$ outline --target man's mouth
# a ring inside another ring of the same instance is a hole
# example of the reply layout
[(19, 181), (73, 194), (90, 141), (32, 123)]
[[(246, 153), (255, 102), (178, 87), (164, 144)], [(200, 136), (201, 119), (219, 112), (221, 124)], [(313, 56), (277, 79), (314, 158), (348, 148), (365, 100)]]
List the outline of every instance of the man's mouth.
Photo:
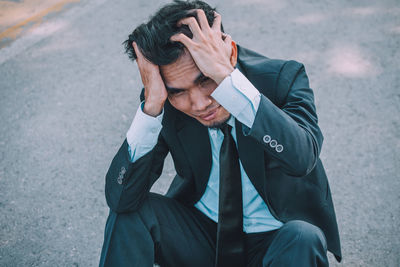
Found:
[(215, 119), (217, 115), (217, 113), (219, 106), (215, 108), (209, 112), (204, 115), (199, 116), (202, 120), (209, 121)]

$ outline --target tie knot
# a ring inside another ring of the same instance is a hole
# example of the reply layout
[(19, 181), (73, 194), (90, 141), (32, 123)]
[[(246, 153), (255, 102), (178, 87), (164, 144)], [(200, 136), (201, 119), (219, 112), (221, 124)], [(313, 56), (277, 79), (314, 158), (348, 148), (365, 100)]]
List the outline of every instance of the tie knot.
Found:
[(221, 130), (224, 135), (225, 136), (229, 135), (231, 132), (232, 126), (231, 126), (228, 124), (227, 123), (223, 123), (220, 127)]

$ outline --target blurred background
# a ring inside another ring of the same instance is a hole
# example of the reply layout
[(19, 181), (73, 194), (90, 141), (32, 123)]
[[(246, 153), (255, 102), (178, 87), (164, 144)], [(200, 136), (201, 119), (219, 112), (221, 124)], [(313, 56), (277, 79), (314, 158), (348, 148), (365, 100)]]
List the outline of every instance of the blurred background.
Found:
[[(137, 25), (147, 20), (165, 1), (56, 0), (48, 1), (28, 0), (0, 1), (0, 266), (97, 266), (103, 239), (103, 233), (108, 211), (104, 196), (105, 174), (114, 155), (124, 139), (138, 106), (141, 81), (137, 68), (124, 53), (122, 43)], [(342, 243), (343, 261), (338, 265), (330, 253), (329, 259), (332, 266), (400, 266), (400, 119), (400, 51), (400, 4), (398, 0), (328, 1), (302, 0), (245, 0), (215, 1), (207, 1), (218, 8), (226, 30), (239, 44), (272, 58), (293, 59), (304, 63), (314, 92), (320, 125), (325, 137), (321, 157), (329, 177)], [(175, 173), (169, 157), (163, 174), (152, 190), (163, 194)]]

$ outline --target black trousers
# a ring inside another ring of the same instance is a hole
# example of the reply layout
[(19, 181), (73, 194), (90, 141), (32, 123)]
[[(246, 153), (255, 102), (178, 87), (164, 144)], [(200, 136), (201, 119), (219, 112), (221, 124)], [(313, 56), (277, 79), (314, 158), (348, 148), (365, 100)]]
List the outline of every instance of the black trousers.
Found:
[[(203, 267), (214, 267), (217, 224), (194, 207), (187, 207), (175, 200), (158, 194), (150, 193), (148, 197), (141, 208), (137, 211), (130, 213), (116, 213), (111, 211), (106, 224), (104, 242), (101, 254), (100, 266), (125, 267), (125, 266), (150, 267), (156, 262), (162, 267), (166, 266), (177, 267), (196, 266)], [(267, 232), (246, 234), (245, 242), (247, 266), (328, 266), (326, 238), (320, 228), (304, 221), (296, 220), (285, 223), (280, 229)]]

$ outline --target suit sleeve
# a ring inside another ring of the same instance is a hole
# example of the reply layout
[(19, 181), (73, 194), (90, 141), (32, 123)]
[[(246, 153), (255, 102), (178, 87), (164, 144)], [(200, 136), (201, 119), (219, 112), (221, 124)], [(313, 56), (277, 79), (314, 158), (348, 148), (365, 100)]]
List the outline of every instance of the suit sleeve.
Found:
[(161, 174), (165, 158), (169, 151), (161, 134), (158, 137), (157, 143), (153, 149), (133, 163), (131, 161), (131, 156), (128, 150), (129, 146), (126, 139), (113, 159), (106, 175), (105, 192), (107, 203), (110, 209), (118, 213), (129, 212), (137, 210), (141, 205), (146, 197), (147, 197), (151, 187)]
[(248, 134), (260, 143), (264, 148), (267, 155), (279, 162), (285, 172), (293, 176), (303, 177), (312, 171), (318, 160), (323, 140), (323, 136), (318, 125), (318, 121), (315, 108), (313, 91), (309, 86), (309, 82), (303, 65), (294, 61), (288, 61), (282, 67), (278, 76), (275, 89), (278, 93), (283, 92), (287, 92), (286, 98), (281, 109), (272, 103), (268, 98), (262, 95), (253, 125)]

